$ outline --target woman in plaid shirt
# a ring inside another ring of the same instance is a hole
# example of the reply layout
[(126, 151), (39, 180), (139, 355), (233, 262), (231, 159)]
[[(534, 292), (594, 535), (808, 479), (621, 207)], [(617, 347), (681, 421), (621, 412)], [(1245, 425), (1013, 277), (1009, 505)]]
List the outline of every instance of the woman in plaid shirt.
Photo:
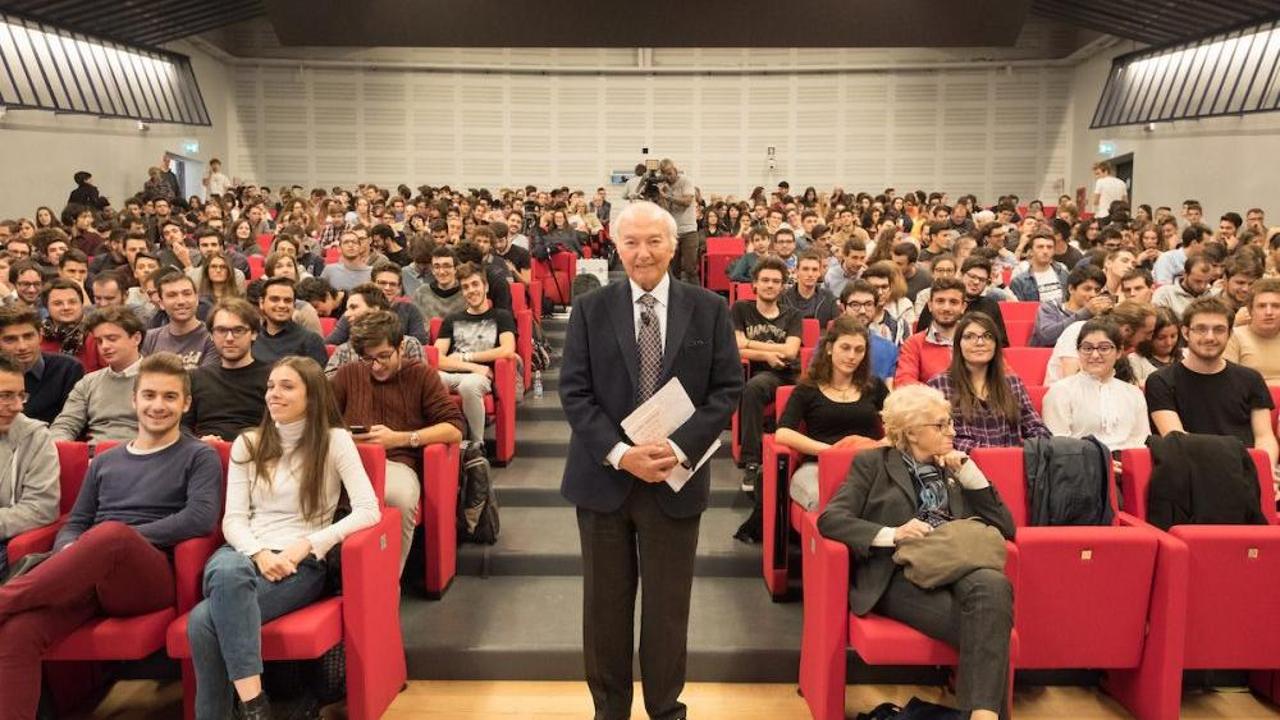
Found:
[(1031, 437), (1050, 437), (1050, 432), (1033, 406), (1022, 380), (1014, 374), (1006, 374), (996, 326), (993, 320), (984, 313), (975, 312), (964, 315), (957, 324), (950, 369), (929, 380), (927, 384), (942, 391), (951, 404), (956, 433), (954, 444), (956, 449), (967, 453), (978, 447), (1005, 447), (1018, 446)]

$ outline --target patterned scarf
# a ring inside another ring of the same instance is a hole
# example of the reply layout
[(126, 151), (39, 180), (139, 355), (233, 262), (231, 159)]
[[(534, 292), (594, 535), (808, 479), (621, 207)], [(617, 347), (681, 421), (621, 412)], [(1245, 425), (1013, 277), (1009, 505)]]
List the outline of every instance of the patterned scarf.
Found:
[(67, 355), (75, 356), (79, 355), (83, 348), (85, 339), (85, 333), (84, 324), (79, 322), (66, 325), (56, 323), (50, 318), (46, 318), (41, 325), (41, 335), (46, 340), (58, 342), (60, 352)]

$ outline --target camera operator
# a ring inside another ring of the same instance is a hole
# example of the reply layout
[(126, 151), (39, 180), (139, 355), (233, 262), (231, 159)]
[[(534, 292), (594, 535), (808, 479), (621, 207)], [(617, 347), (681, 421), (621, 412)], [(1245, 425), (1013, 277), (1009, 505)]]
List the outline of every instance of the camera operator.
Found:
[(695, 202), (695, 188), (693, 182), (687, 175), (680, 173), (674, 162), (667, 157), (659, 162), (658, 204), (669, 211), (676, 221), (677, 225), (679, 272), (680, 279), (693, 284), (699, 284), (698, 267), (698, 248), (699, 242)]
[(647, 169), (644, 163), (639, 163), (634, 167), (635, 175), (625, 182), (623, 197), (629, 203), (638, 201), (644, 199), (641, 192), (643, 186), (647, 175)]

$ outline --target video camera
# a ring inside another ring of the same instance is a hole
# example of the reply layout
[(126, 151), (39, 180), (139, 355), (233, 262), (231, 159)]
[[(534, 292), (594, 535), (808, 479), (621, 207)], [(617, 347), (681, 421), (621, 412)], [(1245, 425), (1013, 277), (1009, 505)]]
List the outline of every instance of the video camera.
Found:
[(646, 173), (641, 177), (641, 181), (637, 188), (637, 194), (644, 199), (651, 202), (657, 202), (661, 194), (660, 185), (665, 182), (658, 170), (658, 160), (649, 159), (645, 161)]

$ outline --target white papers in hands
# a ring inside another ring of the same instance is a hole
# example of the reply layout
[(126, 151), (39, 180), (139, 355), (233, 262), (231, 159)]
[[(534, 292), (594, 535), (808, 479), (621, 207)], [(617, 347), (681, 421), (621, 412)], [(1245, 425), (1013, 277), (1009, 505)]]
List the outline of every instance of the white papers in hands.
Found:
[[(621, 427), (633, 444), (645, 444), (666, 441), (672, 433), (694, 415), (695, 407), (678, 379), (673, 378), (623, 420)], [(714, 453), (721, 446), (718, 438), (691, 470), (678, 465), (672, 470), (666, 482), (675, 491), (680, 491), (690, 478)]]

